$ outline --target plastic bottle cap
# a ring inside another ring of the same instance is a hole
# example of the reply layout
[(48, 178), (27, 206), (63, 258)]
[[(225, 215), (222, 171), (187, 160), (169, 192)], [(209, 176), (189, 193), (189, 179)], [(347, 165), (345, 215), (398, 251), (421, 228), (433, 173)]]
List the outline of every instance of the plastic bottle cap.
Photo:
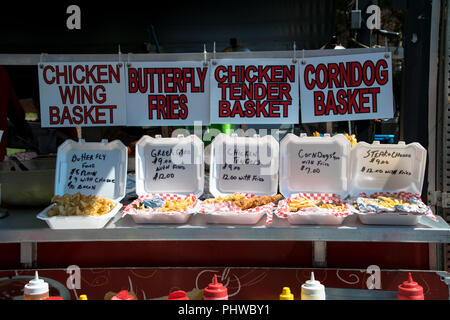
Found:
[(404, 281), (401, 285), (398, 286), (398, 295), (407, 298), (419, 299), (423, 299), (423, 287), (418, 284), (417, 282), (413, 281), (411, 273), (409, 271), (408, 276), (408, 281)]
[(228, 294), (227, 289), (222, 283), (218, 283), (216, 274), (215, 276), (214, 274), (214, 282), (209, 284), (204, 290), (203, 300), (221, 300), (226, 299), (228, 298)]
[(59, 296), (52, 296), (48, 297), (42, 298), (39, 300), (63, 300), (63, 298)]
[(167, 300), (190, 300), (188, 296), (187, 296), (185, 291), (180, 290), (178, 291), (174, 291), (170, 293)]
[(315, 280), (313, 271), (311, 274), (311, 279), (306, 281), (302, 286), (302, 293), (308, 295), (321, 294), (325, 291), (325, 287), (319, 281)]
[(25, 285), (24, 290), (24, 294), (27, 295), (38, 295), (43, 294), (47, 292), (49, 292), (49, 285), (43, 280), (39, 278), (38, 273), (36, 270), (34, 279), (31, 280)]
[(111, 300), (134, 300), (134, 296), (130, 295), (127, 290), (122, 290), (114, 296)]
[(294, 300), (294, 296), (291, 292), (289, 287), (283, 287), (282, 292), (280, 295), (280, 300)]

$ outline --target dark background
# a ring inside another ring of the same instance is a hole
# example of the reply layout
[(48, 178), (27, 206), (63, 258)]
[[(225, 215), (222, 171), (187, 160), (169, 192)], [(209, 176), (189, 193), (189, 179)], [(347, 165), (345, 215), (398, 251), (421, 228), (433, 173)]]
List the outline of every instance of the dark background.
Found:
[[(146, 52), (145, 42), (155, 43), (150, 38), (149, 26), (153, 25), (163, 52), (202, 52), (203, 44), (207, 44), (208, 52), (212, 50), (213, 42), (216, 41), (217, 51), (221, 51), (228, 46), (230, 38), (237, 38), (249, 49), (255, 51), (278, 50), (290, 50), (295, 39), (298, 48), (312, 49), (319, 48), (327, 42), (335, 29), (335, 2), (324, 0), (308, 0), (304, 1), (284, 0), (271, 0), (183, 1), (131, 1), (118, 3), (102, 1), (60, 1), (48, 4), (34, 2), (26, 5), (21, 2), (10, 4), (0, 12), (0, 53), (117, 53), (119, 43), (123, 52)], [(81, 9), (81, 30), (67, 30), (66, 21), (70, 15), (66, 13), (66, 8), (72, 4), (78, 4)]]

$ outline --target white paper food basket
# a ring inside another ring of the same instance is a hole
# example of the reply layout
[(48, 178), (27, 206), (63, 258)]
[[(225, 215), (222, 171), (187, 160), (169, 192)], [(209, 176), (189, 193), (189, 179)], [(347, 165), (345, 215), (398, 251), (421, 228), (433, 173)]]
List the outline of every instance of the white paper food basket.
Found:
[[(210, 164), (210, 173), (209, 190), (214, 197), (224, 196), (238, 192), (260, 196), (269, 195), (276, 195), (278, 188), (279, 144), (273, 136), (269, 135), (262, 137), (255, 135), (252, 137), (239, 137), (235, 134), (230, 136), (220, 133), (213, 141), (211, 145)], [(235, 224), (248, 225), (255, 224), (266, 214), (263, 212), (256, 211), (252, 213), (226, 212), (216, 212), (204, 213), (207, 223), (216, 224)]]
[[(94, 195), (109, 199), (115, 202), (116, 204), (112, 211), (101, 216), (56, 216), (48, 217), (47, 213), (55, 204), (50, 205), (36, 216), (40, 219), (46, 221), (51, 229), (99, 229), (104, 227), (112, 217), (118, 213), (122, 206), (120, 202), (125, 195), (128, 156), (126, 146), (118, 140), (110, 142), (106, 140), (102, 140), (102, 142), (89, 142), (68, 140), (59, 146), (57, 154), (57, 159), (55, 177), (55, 195), (74, 194), (79, 192), (85, 195)], [(78, 169), (77, 173), (71, 172)], [(79, 189), (80, 186), (84, 186), (84, 188)]]
[[(181, 135), (177, 137), (167, 138), (163, 138), (158, 135), (154, 138), (147, 136), (143, 136), (136, 145), (136, 192), (138, 196), (166, 193), (181, 195), (195, 194), (198, 198), (203, 194), (204, 186), (204, 144), (197, 136), (193, 135), (185, 137)], [(178, 213), (171, 213), (159, 212), (130, 214), (136, 223), (170, 224), (168, 223), (179, 224), (186, 223), (195, 211), (195, 209), (188, 212)]]
[[(279, 183), (280, 191), (286, 199), (298, 193), (313, 194), (319, 197), (329, 194), (334, 194), (340, 197), (341, 201), (347, 196), (348, 190), (348, 164), (350, 149), (350, 142), (342, 135), (336, 135), (332, 137), (327, 134), (323, 137), (309, 137), (303, 134), (300, 137), (293, 134), (288, 134), (280, 143), (280, 178)], [(286, 215), (290, 224), (340, 225), (344, 220), (346, 216), (325, 213), (309, 212), (292, 212)]]
[[(395, 193), (396, 192), (406, 192), (414, 194), (421, 194), (422, 190), (426, 161), (426, 150), (418, 143), (411, 143), (406, 145), (403, 141), (396, 144), (380, 144), (377, 140), (372, 144), (361, 142), (352, 148), (350, 155), (350, 176), (349, 193), (351, 198), (356, 198), (359, 194), (364, 193), (369, 196), (374, 193), (381, 192)], [(365, 224), (390, 225), (400, 225), (404, 226), (417, 224), (422, 215), (404, 212), (376, 213), (368, 213), (358, 212), (358, 216), (361, 222)]]

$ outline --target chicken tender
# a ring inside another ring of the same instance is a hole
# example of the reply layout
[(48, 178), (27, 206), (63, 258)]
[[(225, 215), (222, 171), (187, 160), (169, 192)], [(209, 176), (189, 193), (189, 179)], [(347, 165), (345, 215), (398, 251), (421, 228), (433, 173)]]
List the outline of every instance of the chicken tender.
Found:
[(273, 202), (280, 200), (282, 196), (278, 194), (274, 196), (257, 196), (247, 199), (239, 200), (233, 203), (235, 203), (242, 210), (246, 210), (260, 206)]

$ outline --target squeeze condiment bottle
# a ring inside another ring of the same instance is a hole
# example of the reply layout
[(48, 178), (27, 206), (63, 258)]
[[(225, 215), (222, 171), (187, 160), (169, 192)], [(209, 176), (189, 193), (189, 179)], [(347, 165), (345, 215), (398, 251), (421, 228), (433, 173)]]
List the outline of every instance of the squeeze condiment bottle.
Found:
[(409, 271), (408, 276), (408, 281), (404, 281), (403, 283), (398, 286), (398, 300), (424, 300), (423, 289), (423, 287), (418, 284), (419, 283), (413, 281), (411, 273)]
[(130, 295), (127, 290), (123, 290), (121, 291), (111, 298), (111, 300), (135, 300), (133, 295)]
[(190, 300), (185, 291), (180, 290), (178, 291), (174, 291), (170, 293), (167, 300)]
[(228, 294), (227, 289), (222, 283), (218, 283), (216, 274), (215, 276), (214, 274), (214, 282), (209, 284), (204, 290), (203, 296), (203, 300), (228, 300)]
[(324, 285), (314, 279), (314, 274), (312, 271), (311, 275), (311, 279), (306, 281), (301, 287), (301, 300), (326, 300), (325, 289)]
[(289, 287), (283, 287), (282, 292), (279, 297), (279, 300), (294, 300), (294, 296), (291, 292)]
[(24, 300), (40, 300), (41, 298), (45, 298), (49, 297), (49, 285), (43, 280), (39, 278), (38, 273), (36, 270), (34, 279), (31, 280), (25, 285), (24, 290)]
[(39, 300), (63, 300), (63, 298), (59, 296), (52, 296), (48, 297), (42, 298)]

